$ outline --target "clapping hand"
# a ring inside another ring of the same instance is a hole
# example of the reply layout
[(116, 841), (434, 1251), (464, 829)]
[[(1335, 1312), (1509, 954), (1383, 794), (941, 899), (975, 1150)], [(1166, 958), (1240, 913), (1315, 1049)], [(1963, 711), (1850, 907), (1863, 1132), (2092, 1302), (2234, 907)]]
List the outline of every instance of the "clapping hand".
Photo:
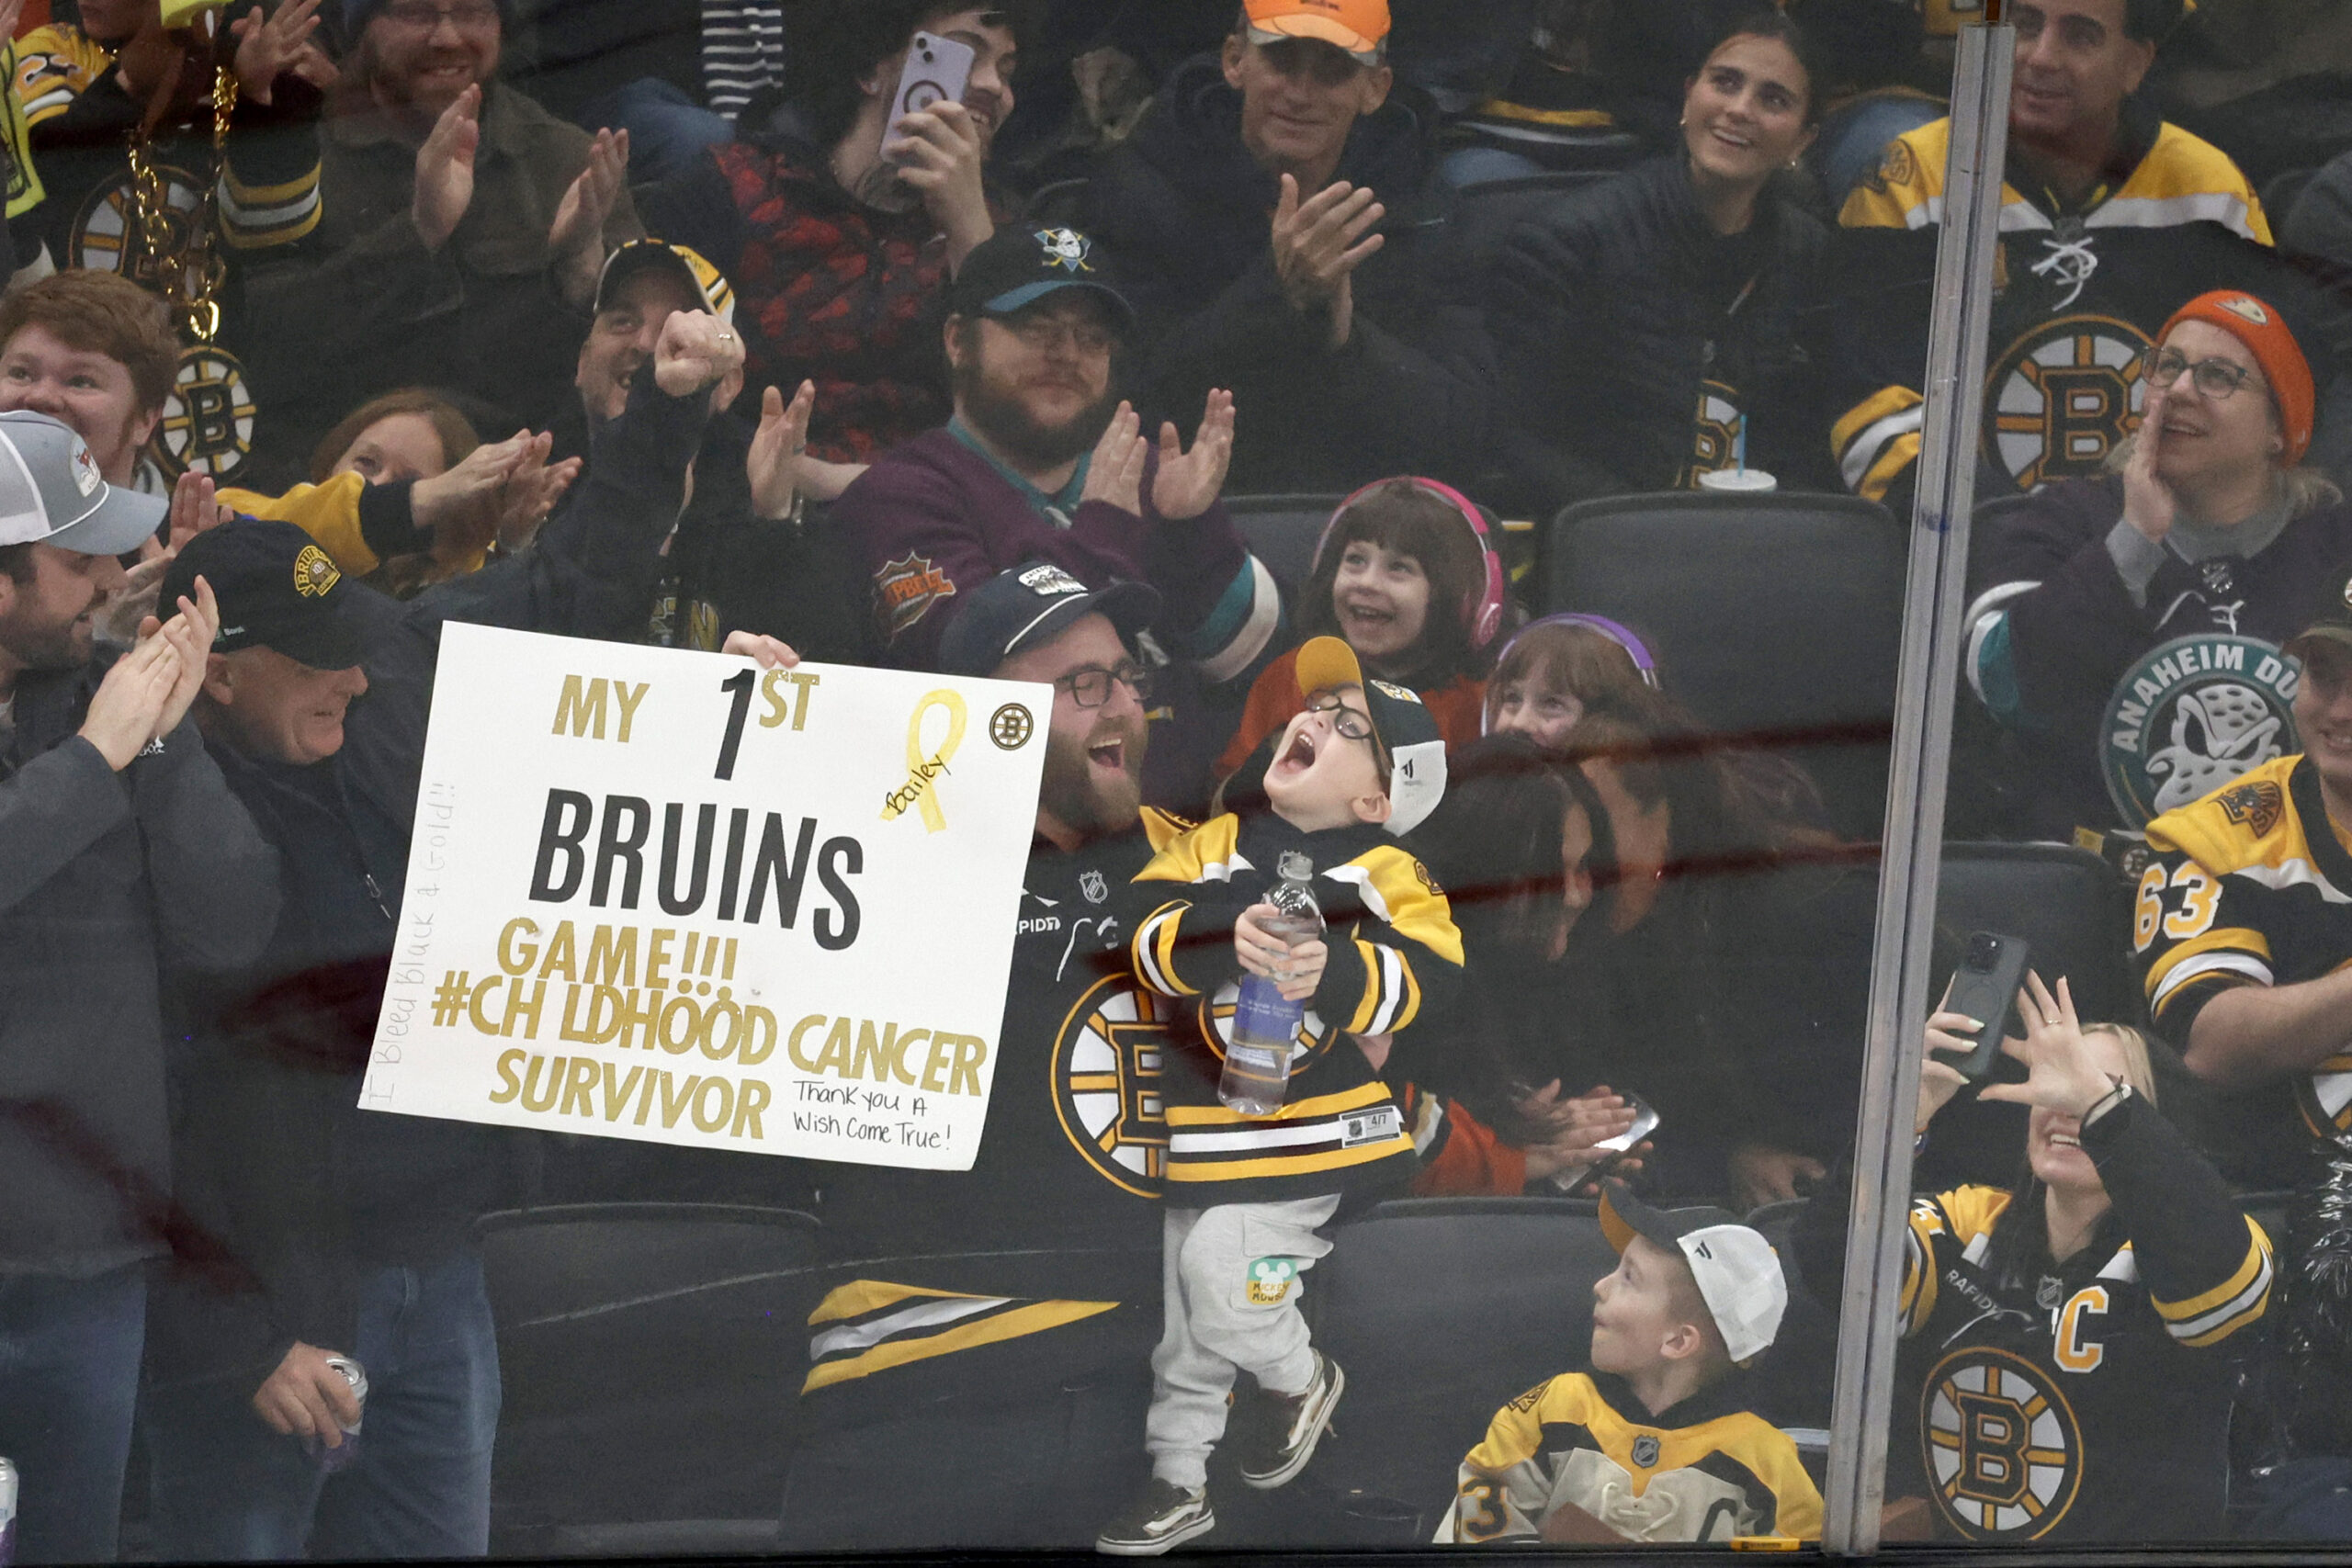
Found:
[(172, 702), (183, 673), (179, 652), (171, 640), (158, 634), (147, 636), (112, 665), (92, 699), (77, 735), (96, 749), (111, 769), (119, 772), (127, 767), (156, 734), (166, 706)]
[(1142, 510), (1141, 488), (1149, 446), (1139, 434), (1140, 419), (1129, 402), (1122, 401), (1106, 427), (1092, 455), (1081, 496), (1081, 502), (1101, 501), (1140, 517)]
[(1288, 303), (1298, 311), (1327, 310), (1331, 322), (1330, 346), (1337, 349), (1349, 342), (1351, 326), (1351, 274), (1363, 261), (1382, 248), (1385, 237), (1371, 231), (1385, 214), (1371, 189), (1339, 181), (1302, 200), (1296, 178), (1284, 173), (1272, 230), (1272, 253), (1275, 272)]
[(808, 430), (816, 397), (814, 381), (805, 379), (787, 406), (780, 389), (771, 385), (763, 392), (762, 417), (745, 458), (754, 515), (766, 519), (788, 518), (801, 486), (799, 465), (806, 449)]
[(296, 66), (322, 22), (318, 14), (322, 0), (284, 0), (273, 12), (256, 8), (231, 21), (230, 29), (237, 39), (232, 65), (242, 95), (265, 107), (272, 101), (273, 85), (280, 74)]
[(2004, 1041), (2003, 1052), (2026, 1065), (2029, 1076), (2023, 1083), (1989, 1083), (1980, 1090), (1980, 1099), (2045, 1108), (2072, 1117), (2082, 1117), (2117, 1087), (2087, 1050), (2065, 977), (2059, 977), (2055, 998), (2036, 975), (2029, 974), (2027, 987), (2018, 996), (2019, 1017), (2026, 1030), (2025, 1039)]
[(605, 256), (604, 230), (626, 183), (629, 141), (628, 130), (599, 130), (592, 141), (587, 163), (563, 196), (548, 233), (548, 251), (561, 293), (569, 303), (585, 309), (593, 302)]
[(200, 691), (209, 667), (209, 653), (220, 627), (217, 601), (207, 579), (199, 575), (195, 579), (196, 598), (180, 597), (177, 613), (170, 621), (159, 624), (151, 616), (141, 627), (141, 638), (159, 637), (169, 644), (177, 660), (177, 680), (159, 710), (153, 735), (166, 736), (180, 726)]
[(474, 162), (481, 137), (479, 116), (483, 95), (480, 85), (469, 85), (443, 111), (416, 154), (412, 218), (427, 252), (437, 252), (446, 244), (469, 209), (474, 192)]
[(1215, 389), (1209, 393), (1204, 416), (1189, 453), (1183, 450), (1175, 424), (1164, 422), (1160, 438), (1160, 461), (1152, 488), (1153, 508), (1162, 519), (1185, 520), (1198, 516), (1216, 502), (1230, 466), (1235, 427), (1234, 399), (1229, 390)]

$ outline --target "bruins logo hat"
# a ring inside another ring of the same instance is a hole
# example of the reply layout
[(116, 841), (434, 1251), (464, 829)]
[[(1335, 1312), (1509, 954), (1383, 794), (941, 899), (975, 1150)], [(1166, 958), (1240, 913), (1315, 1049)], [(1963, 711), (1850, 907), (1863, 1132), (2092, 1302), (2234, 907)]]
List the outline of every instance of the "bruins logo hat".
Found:
[(220, 609), (220, 627), (213, 650), (225, 653), (265, 646), (317, 671), (345, 670), (363, 663), (361, 638), (345, 612), (352, 590), (330, 557), (301, 529), (288, 522), (241, 517), (201, 534), (184, 547), (164, 578), (160, 604), (171, 607), (183, 596), (193, 598), (195, 579), (201, 574), (211, 584)]
[(1343, 639), (1326, 636), (1308, 639), (1297, 651), (1295, 668), (1298, 694), (1303, 700), (1317, 692), (1352, 685), (1361, 689), (1367, 716), (1390, 762), (1388, 832), (1400, 837), (1425, 821), (1442, 801), (1447, 782), (1446, 747), (1438, 723), (1415, 692), (1376, 678), (1367, 679), (1352, 649)]

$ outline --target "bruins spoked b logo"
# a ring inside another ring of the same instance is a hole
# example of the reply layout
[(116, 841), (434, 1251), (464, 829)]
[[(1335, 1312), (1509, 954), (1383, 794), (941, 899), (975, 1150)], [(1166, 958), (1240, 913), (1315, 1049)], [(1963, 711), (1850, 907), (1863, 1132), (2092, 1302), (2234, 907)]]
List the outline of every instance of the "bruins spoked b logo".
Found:
[(1052, 1065), (1057, 1113), (1073, 1147), (1108, 1181), (1136, 1195), (1158, 1198), (1167, 1156), (1163, 1077), (1178, 1004), (1148, 991), (1125, 976), (1114, 976), (1091, 987), (1068, 1014), (1056, 1043)]
[(2058, 1525), (2075, 1497), (2084, 1466), (2081, 1433), (2075, 1413), (2041, 1369), (2014, 1352), (1973, 1347), (1946, 1357), (1928, 1376), (1921, 1414), (1921, 1441), (1934, 1504), (1946, 1521), (1972, 1540), (2026, 1540), (2039, 1538)]
[(2016, 339), (1988, 372), (1984, 436), (1986, 457), (2023, 492), (2057, 479), (2098, 477), (2109, 454), (2137, 427), (2143, 396), (2141, 359), (2149, 340), (2129, 322), (2105, 316), (2075, 315), (2043, 323)]
[(2137, 829), (2158, 815), (2202, 798), (2256, 767), (2291, 752), (2298, 746), (2291, 710), (2300, 674), (2273, 644), (2247, 637), (2213, 633), (2181, 637), (2156, 647), (2124, 673), (2110, 698), (2100, 739), (2101, 763), (2109, 795), (2125, 826)]

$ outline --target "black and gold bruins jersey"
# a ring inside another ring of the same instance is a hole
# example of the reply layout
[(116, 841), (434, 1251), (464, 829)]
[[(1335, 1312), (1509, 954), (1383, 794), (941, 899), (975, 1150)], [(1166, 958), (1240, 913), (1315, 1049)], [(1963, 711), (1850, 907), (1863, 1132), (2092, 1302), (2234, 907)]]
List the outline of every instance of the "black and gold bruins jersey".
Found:
[(1740, 1536), (1819, 1537), (1823, 1503), (1789, 1436), (1736, 1403), (1746, 1379), (1736, 1373), (1689, 1397), (1658, 1418), (1641, 1418), (1643, 1407), (1623, 1381), (1609, 1374), (1578, 1372), (1557, 1375), (1498, 1410), (1483, 1440), (1464, 1457), (1454, 1501), (1434, 1537), (1435, 1543), (1469, 1545), (1536, 1540), (1548, 1516), (1571, 1504), (1634, 1542), (1724, 1544)]
[[(2352, 962), (2352, 854), (2328, 819), (2316, 772), (2301, 755), (2290, 755), (2256, 767), (2211, 795), (2154, 819), (2145, 830), (2155, 857), (2137, 884), (2133, 936), (2152, 1018), (2168, 1039), (2187, 1048), (2196, 1016), (2213, 997), (2235, 986), (2289, 986), (2321, 978)], [(2314, 1140), (2332, 1140), (2352, 1130), (2352, 1049), (2321, 1062), (2294, 1081), (2304, 1130)]]
[(1062, 852), (1040, 842), (1026, 867), (996, 1076), (978, 1156), (969, 1172), (921, 1171), (860, 1165), (831, 1166), (821, 1182), (825, 1231), (835, 1257), (854, 1261), (810, 1316), (808, 1395), (933, 1398), (947, 1388), (1025, 1388), (1080, 1367), (1134, 1364), (1159, 1336), (1159, 1196), (1168, 1146), (1161, 1077), (1174, 1040), (1192, 1026), (1174, 1003), (1138, 986), (1126, 967), (1122, 894), (1154, 850), (1140, 830)]
[[(1195, 828), (1148, 811), (1145, 821), (1159, 851), (1135, 879), (1138, 918), (1129, 944), (1136, 974), (1148, 991), (1182, 1005), (1195, 1022), (1169, 1069), (1167, 1190), (1170, 1201), (1198, 1205), (1281, 1201), (1332, 1193), (1390, 1179), (1413, 1158), (1414, 1143), (1390, 1089), (1348, 1035), (1391, 1034), (1450, 1003), (1461, 979), (1462, 943), (1445, 895), (1420, 862), (1386, 832), (1370, 826), (1305, 834), (1270, 813), (1244, 819), (1227, 814)], [(1311, 858), (1329, 954), (1320, 985), (1304, 1014), (1286, 1103), (1272, 1117), (1247, 1117), (1222, 1105), (1215, 1093), (1241, 974), (1232, 942), (1237, 917), (1272, 890), (1280, 856), (1295, 849)]]
[[(2139, 356), (2175, 309), (2207, 289), (2237, 286), (2274, 298), (2286, 282), (2257, 195), (2226, 154), (2178, 127), (2127, 107), (2125, 153), (2109, 179), (2072, 208), (2026, 177), (2014, 151), (2003, 190), (1977, 498), (2028, 491), (2052, 479), (2097, 477), (2113, 448), (2136, 427), (2143, 398)], [(1832, 254), (1839, 307), (1835, 316), (1833, 453), (1849, 490), (1869, 498), (1905, 505), (1919, 449), (1935, 254), (1942, 225), (1949, 118), (1905, 133), (1887, 146), (1879, 169), (1848, 196)]]
[(2217, 1172), (2143, 1098), (2132, 1097), (2083, 1130), (2082, 1145), (2097, 1164), (2114, 1206), (2083, 1248), (2061, 1264), (2038, 1247), (2029, 1261), (2007, 1267), (1996, 1255), (1996, 1231), (2010, 1214), (2010, 1193), (1973, 1186), (1915, 1201), (1909, 1220), (1900, 1305), (1911, 1404), (1898, 1404), (1890, 1446), (1889, 1495), (1925, 1494), (1943, 1536), (1984, 1543), (2195, 1540), (2222, 1534), (2228, 1424), (2241, 1332), (2265, 1314), (2272, 1279), (2271, 1245), (2258, 1224), (2238, 1211)]

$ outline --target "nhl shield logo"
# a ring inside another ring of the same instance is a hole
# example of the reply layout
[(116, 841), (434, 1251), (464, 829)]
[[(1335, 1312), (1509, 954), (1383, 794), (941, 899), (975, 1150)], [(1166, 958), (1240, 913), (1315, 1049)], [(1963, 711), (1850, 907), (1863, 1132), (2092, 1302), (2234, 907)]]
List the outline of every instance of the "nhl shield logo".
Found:
[(1104, 902), (1108, 895), (1106, 880), (1101, 869), (1090, 868), (1081, 874), (1080, 880), (1080, 890), (1089, 904), (1099, 905)]
[(1648, 1469), (1656, 1465), (1660, 1456), (1661, 1447), (1659, 1438), (1654, 1435), (1645, 1434), (1633, 1440), (1630, 1456), (1636, 1468)]
[(2285, 755), (2297, 748), (2291, 708), (2301, 671), (2276, 647), (2256, 638), (2209, 633), (2171, 640), (2148, 652), (2122, 676), (2110, 699), (2100, 739), (2102, 770), (2111, 799), (2124, 825), (2137, 830), (2155, 817), (2211, 795), (2255, 767)]

